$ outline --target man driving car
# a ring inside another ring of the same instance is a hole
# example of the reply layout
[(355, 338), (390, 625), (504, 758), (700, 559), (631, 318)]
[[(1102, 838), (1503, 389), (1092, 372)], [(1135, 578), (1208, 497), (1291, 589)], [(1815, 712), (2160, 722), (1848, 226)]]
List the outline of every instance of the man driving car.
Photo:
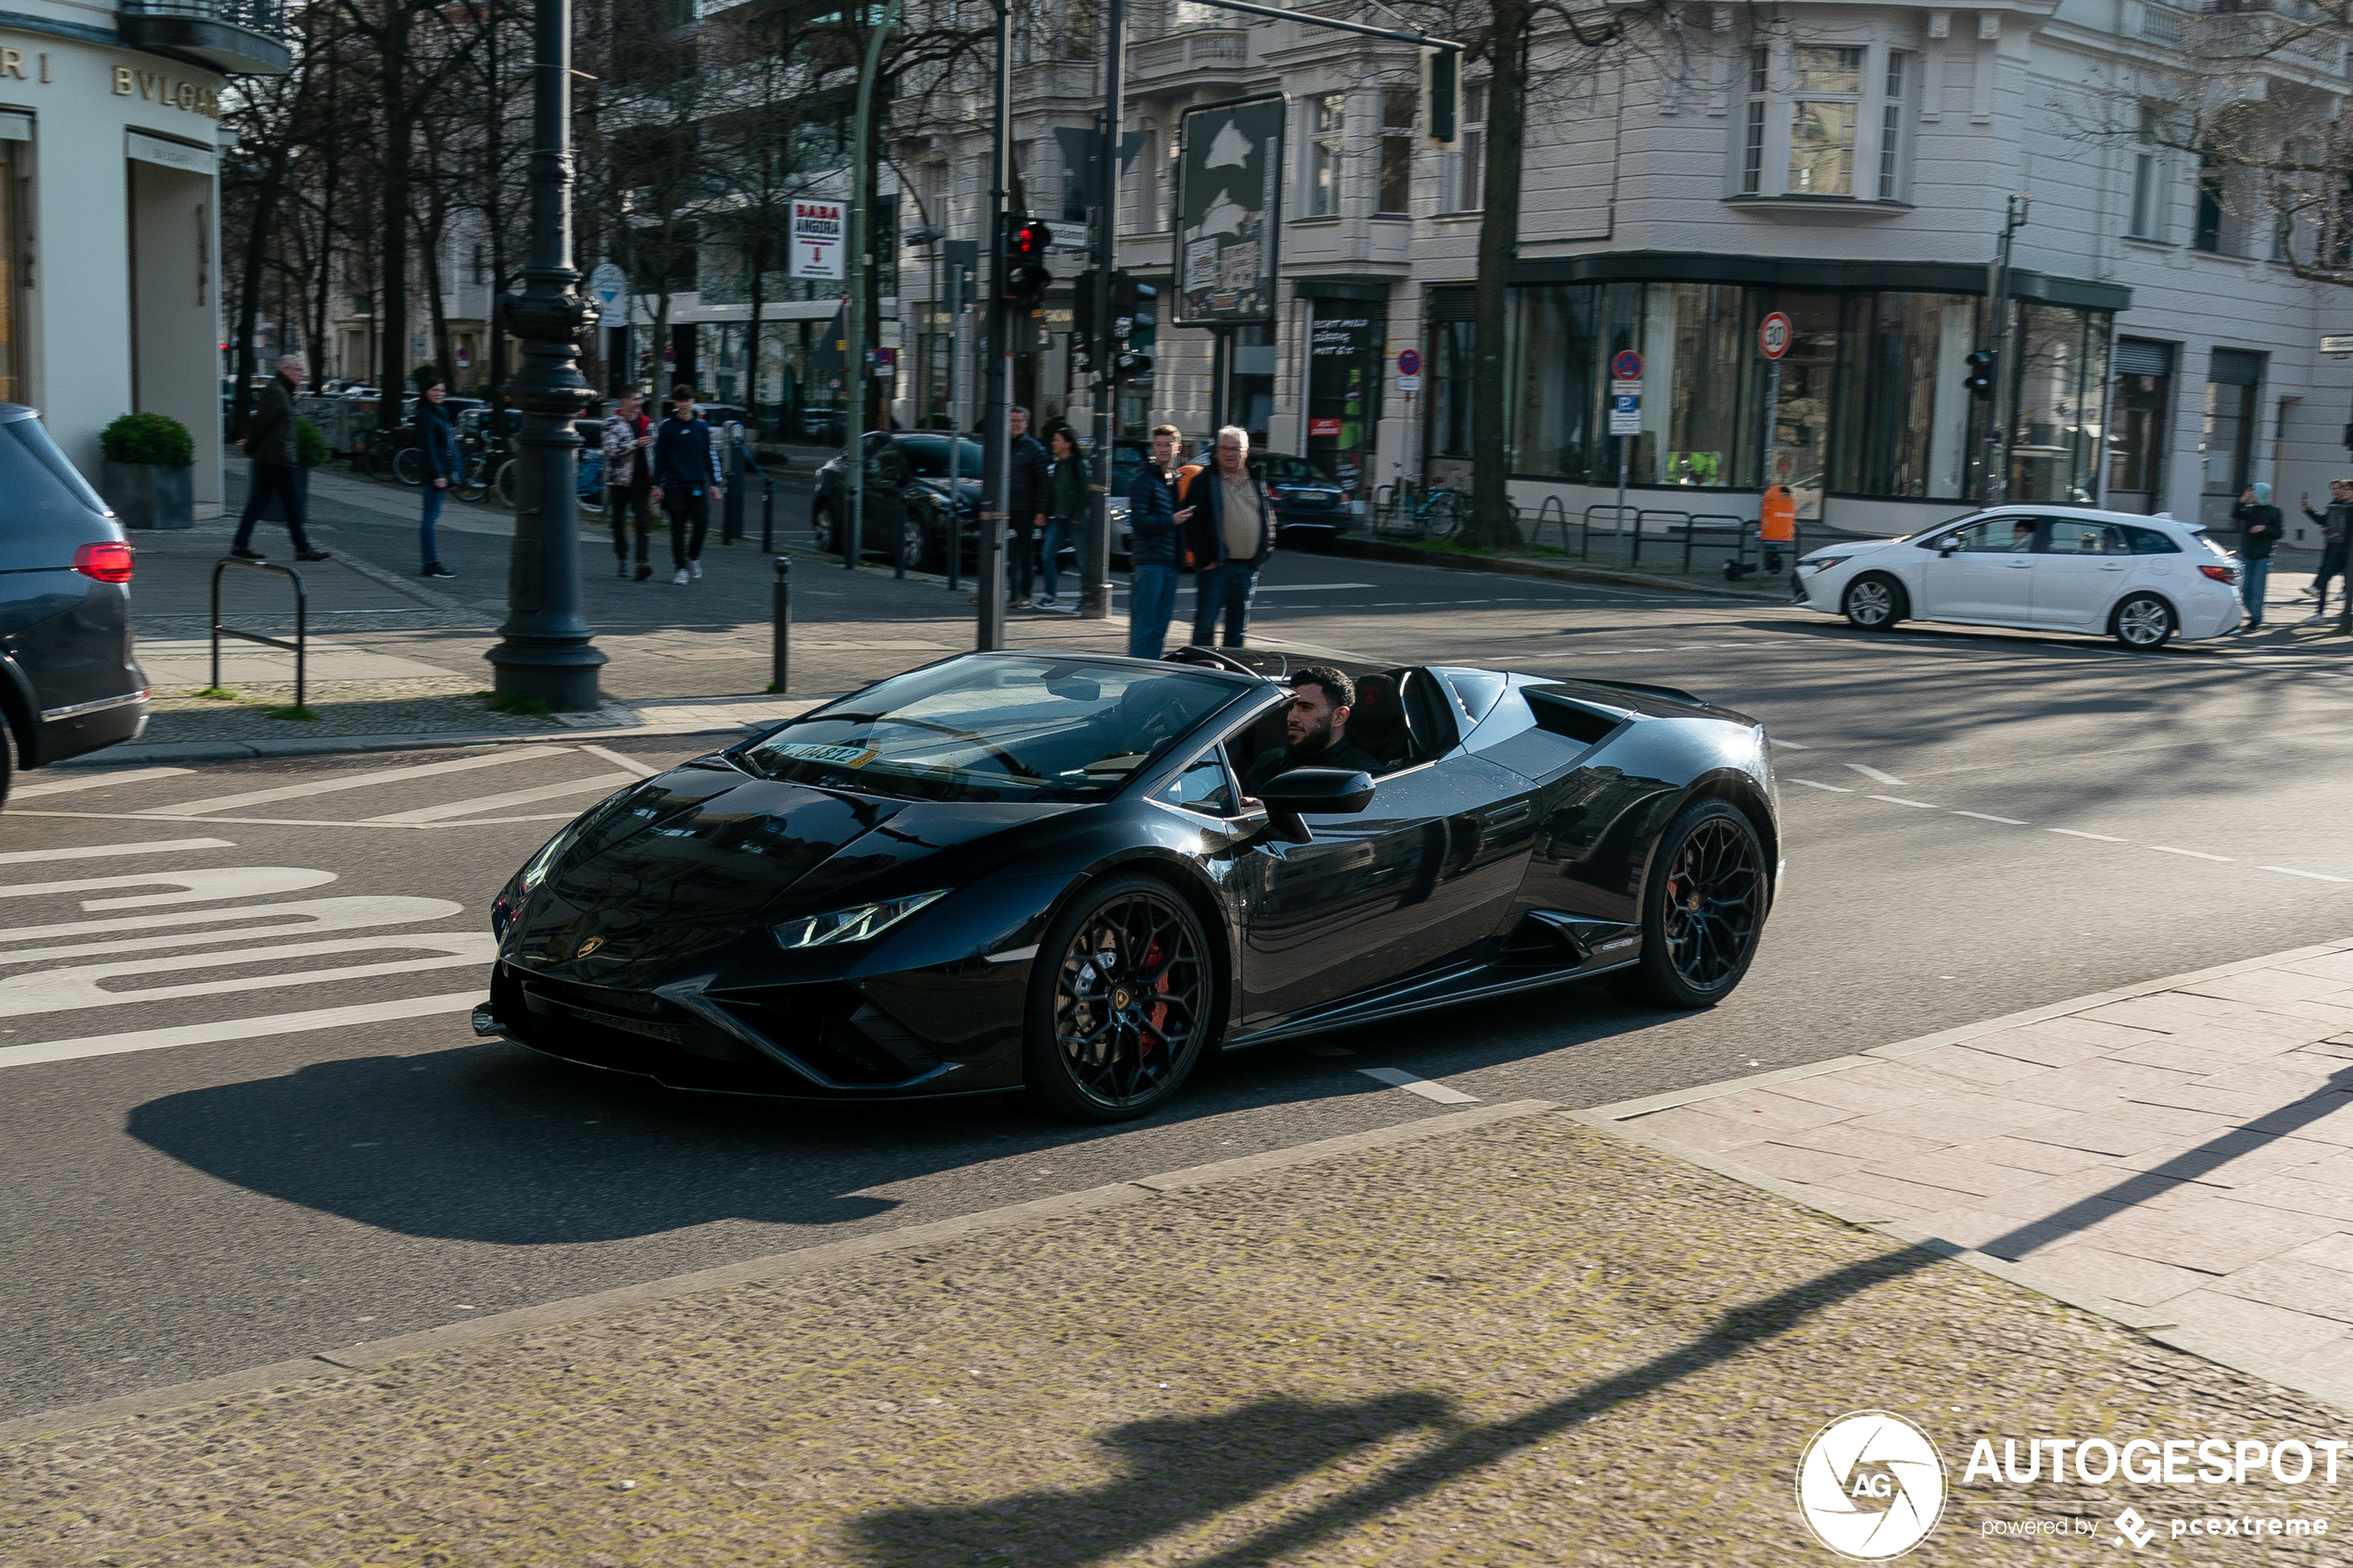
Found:
[(1243, 773), (1243, 789), (1253, 797), (1269, 781), (1293, 768), (1332, 768), (1372, 772), (1380, 767), (1376, 758), (1345, 739), (1345, 728), (1355, 696), (1353, 681), (1342, 672), (1330, 667), (1310, 666), (1299, 670), (1290, 680), (1293, 695), (1286, 714), (1288, 746), (1265, 748)]

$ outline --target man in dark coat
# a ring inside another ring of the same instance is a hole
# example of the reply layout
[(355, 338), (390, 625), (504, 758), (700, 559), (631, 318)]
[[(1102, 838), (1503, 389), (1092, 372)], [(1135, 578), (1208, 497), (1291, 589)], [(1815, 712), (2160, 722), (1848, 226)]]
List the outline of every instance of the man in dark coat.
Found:
[(2281, 508), (2271, 504), (2271, 485), (2267, 483), (2258, 483), (2246, 491), (2232, 515), (2241, 527), (2240, 554), (2243, 565), (2242, 596), (2247, 617), (2241, 631), (2259, 630), (2263, 619), (2272, 552), (2285, 532)]
[(699, 558), (709, 523), (711, 496), (724, 496), (718, 451), (709, 424), (696, 410), (694, 387), (682, 382), (672, 392), (672, 413), (659, 425), (651, 450), (651, 498), (669, 517), (674, 567), (673, 584), (686, 585), (703, 575)]
[(1051, 461), (1046, 446), (1028, 432), (1029, 410), (1019, 405), (1010, 408), (1008, 544), (1013, 608), (1029, 608), (1035, 568), (1036, 541), (1043, 534), (1051, 500)]
[(1182, 441), (1181, 432), (1173, 423), (1154, 427), (1151, 438), (1151, 458), (1133, 481), (1128, 497), (1129, 558), (1133, 574), (1129, 603), (1128, 656), (1154, 660), (1162, 658), (1168, 625), (1173, 616), (1182, 550), (1184, 525), (1191, 513), (1177, 508), (1176, 462)]
[(1355, 696), (1353, 684), (1346, 674), (1332, 667), (1307, 666), (1293, 673), (1290, 682), (1293, 696), (1286, 715), (1287, 746), (1266, 748), (1243, 771), (1244, 792), (1254, 797), (1269, 781), (1295, 768), (1327, 768), (1375, 772), (1381, 767), (1377, 759), (1346, 739), (1345, 729)]
[(241, 446), (252, 460), (247, 500), (230, 553), (239, 558), (256, 560), (266, 558), (249, 546), (254, 527), (272, 495), (279, 497), (298, 561), (327, 560), (328, 553), (311, 547), (306, 534), (304, 496), (299, 483), (299, 448), (294, 396), (306, 376), (306, 363), (300, 354), (287, 354), (279, 358), (276, 376), (260, 390)]

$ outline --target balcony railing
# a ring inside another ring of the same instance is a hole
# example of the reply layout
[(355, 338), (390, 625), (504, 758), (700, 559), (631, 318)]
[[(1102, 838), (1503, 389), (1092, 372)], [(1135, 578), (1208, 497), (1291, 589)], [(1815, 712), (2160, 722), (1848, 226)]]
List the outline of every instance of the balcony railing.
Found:
[(124, 43), (134, 48), (182, 59), (227, 75), (277, 75), (290, 69), (284, 0), (117, 0), (118, 32)]

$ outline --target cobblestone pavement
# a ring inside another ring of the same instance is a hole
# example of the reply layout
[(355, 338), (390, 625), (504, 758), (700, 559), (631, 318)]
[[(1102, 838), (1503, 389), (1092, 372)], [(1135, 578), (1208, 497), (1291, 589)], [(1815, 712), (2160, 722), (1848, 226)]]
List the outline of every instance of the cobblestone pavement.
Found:
[[(1202, 1186), (1135, 1187), (1106, 1207), (506, 1336), (0, 1449), (0, 1559), (19, 1564), (826, 1565), (1825, 1563), (1792, 1501), (1798, 1454), (1825, 1421), (1865, 1407), (1905, 1413), (1938, 1445), (1953, 1489), (1940, 1523), (1908, 1562), (1969, 1564), (2105, 1560), (2128, 1503), (2158, 1532), (2133, 1562), (2332, 1564), (2349, 1557), (2335, 1535), (2172, 1538), (2173, 1524), (2209, 1514), (2337, 1524), (2337, 1486), (2284, 1486), (2259, 1468), (2239, 1486), (2124, 1486), (1964, 1479), (1976, 1441), (2330, 1437), (2343, 1414), (2035, 1294), (1548, 1112), (1538, 1112)], [(1989, 1537), (1988, 1522), (2043, 1521), (2099, 1535)]]
[(2353, 943), (2338, 942), (2267, 960), (2237, 964), (2160, 988), (2076, 1004), (1749, 1081), (1705, 1087), (1594, 1113), (1787, 1183), (1790, 1190), (1831, 1204), (1871, 1206), (1881, 1217), (2135, 1308), (2188, 1333), (2214, 1336), (2281, 1362), (2314, 1384), (2353, 1389)]

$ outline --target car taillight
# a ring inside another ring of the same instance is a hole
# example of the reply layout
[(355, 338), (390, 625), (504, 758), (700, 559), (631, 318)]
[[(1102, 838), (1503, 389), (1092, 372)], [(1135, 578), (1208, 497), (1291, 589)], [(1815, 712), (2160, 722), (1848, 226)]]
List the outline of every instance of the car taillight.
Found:
[(117, 541), (84, 544), (77, 549), (72, 564), (75, 571), (98, 582), (120, 583), (131, 581), (133, 570), (133, 550), (128, 544)]
[(2202, 574), (2212, 580), (2227, 583), (2233, 583), (2236, 579), (2236, 572), (2232, 567), (2221, 565), (2202, 565), (2198, 568)]

